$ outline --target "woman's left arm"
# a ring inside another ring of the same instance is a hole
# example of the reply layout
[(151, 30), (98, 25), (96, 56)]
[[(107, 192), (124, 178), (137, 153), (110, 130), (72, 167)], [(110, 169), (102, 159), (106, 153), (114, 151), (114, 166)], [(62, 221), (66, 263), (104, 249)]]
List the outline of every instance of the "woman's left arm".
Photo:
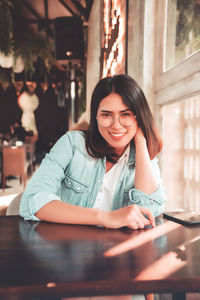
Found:
[(155, 192), (157, 190), (159, 183), (159, 181), (155, 174), (153, 170), (152, 164), (150, 159), (146, 142), (146, 140), (142, 131), (139, 127), (134, 137), (136, 153), (135, 160), (135, 180), (134, 184), (136, 189), (141, 191), (147, 194), (151, 194)]
[(135, 140), (136, 157), (135, 158), (135, 173), (134, 188), (129, 191), (130, 204), (136, 204), (143, 207), (148, 208), (151, 210), (154, 216), (158, 216), (163, 212), (164, 208), (164, 203), (166, 202), (167, 198), (165, 190), (162, 184), (159, 168), (157, 164), (157, 158), (151, 160), (149, 155), (145, 137), (144, 136), (142, 131), (139, 127), (134, 138)]

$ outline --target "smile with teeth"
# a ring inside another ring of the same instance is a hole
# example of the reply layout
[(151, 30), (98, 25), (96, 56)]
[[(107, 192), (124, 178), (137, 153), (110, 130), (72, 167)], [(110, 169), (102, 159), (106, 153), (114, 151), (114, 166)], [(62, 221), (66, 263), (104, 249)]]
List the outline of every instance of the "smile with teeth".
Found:
[(118, 137), (120, 137), (126, 134), (126, 132), (122, 133), (110, 133), (110, 135)]

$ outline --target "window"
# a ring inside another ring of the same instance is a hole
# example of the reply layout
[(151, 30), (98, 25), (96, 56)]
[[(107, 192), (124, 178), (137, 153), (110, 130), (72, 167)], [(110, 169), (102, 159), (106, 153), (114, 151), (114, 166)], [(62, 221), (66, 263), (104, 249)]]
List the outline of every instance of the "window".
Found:
[(200, 95), (163, 106), (162, 111), (162, 130), (164, 138), (163, 159), (163, 182), (168, 192), (168, 196), (171, 200), (168, 206), (169, 209), (182, 208), (194, 210), (200, 210)]
[(157, 11), (157, 37), (156, 56), (159, 62), (156, 69), (155, 100), (156, 104), (157, 120), (160, 120), (160, 124), (163, 138), (162, 167), (161, 165), (163, 181), (168, 194), (168, 202), (166, 206), (166, 210), (184, 209), (190, 209), (200, 211), (200, 50), (200, 10), (200, 1), (194, 0), (164, 0), (158, 2)]
[(167, 11), (167, 23), (166, 46), (165, 69), (170, 68), (196, 52), (200, 49), (200, 0), (168, 0)]

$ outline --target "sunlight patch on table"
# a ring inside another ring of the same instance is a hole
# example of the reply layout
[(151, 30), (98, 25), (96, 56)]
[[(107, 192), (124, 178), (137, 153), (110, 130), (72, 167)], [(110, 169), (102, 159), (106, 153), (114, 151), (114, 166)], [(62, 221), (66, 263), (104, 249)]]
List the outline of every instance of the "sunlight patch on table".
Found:
[(133, 235), (132, 237), (125, 241), (111, 248), (104, 252), (104, 256), (106, 257), (110, 257), (119, 255), (134, 249), (148, 242), (153, 241), (157, 238), (170, 232), (180, 227), (181, 225), (177, 223), (173, 222), (165, 222), (165, 223), (156, 227), (143, 232), (137, 236)]

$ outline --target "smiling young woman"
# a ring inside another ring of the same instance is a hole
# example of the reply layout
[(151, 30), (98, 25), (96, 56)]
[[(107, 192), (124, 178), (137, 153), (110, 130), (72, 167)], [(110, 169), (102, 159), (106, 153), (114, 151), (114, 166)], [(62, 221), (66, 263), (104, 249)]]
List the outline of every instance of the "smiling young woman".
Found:
[(129, 75), (117, 75), (112, 77), (107, 77), (99, 81), (93, 92), (91, 103), (90, 122), (89, 128), (86, 132), (76, 131), (69, 132), (62, 137), (58, 141), (46, 156), (28, 184), (21, 201), (20, 208), (20, 213), (25, 219), (64, 223), (98, 225), (110, 228), (119, 228), (125, 226), (134, 229), (143, 228), (147, 225), (155, 225), (155, 217), (163, 212), (166, 195), (162, 184), (156, 157), (162, 147), (161, 139), (155, 126), (154, 120), (143, 92), (136, 82)]

